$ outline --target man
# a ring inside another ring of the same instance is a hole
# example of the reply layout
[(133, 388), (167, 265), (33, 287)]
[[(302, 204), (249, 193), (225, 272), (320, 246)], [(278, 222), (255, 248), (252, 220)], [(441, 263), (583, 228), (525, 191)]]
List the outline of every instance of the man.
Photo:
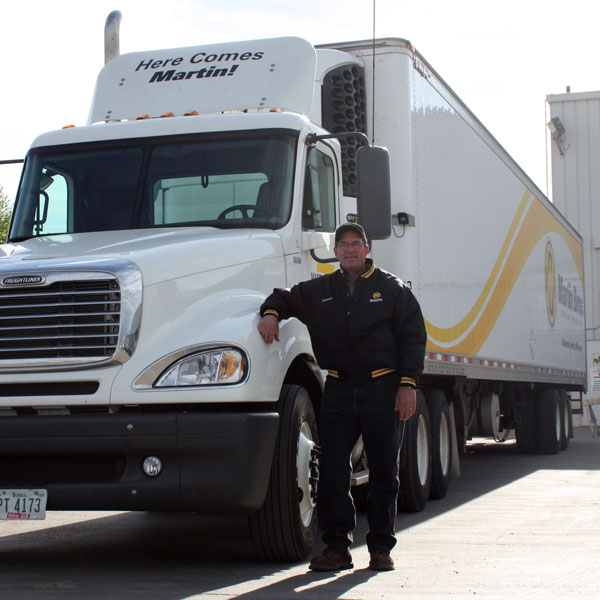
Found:
[(317, 516), (326, 550), (312, 559), (309, 568), (318, 571), (331, 571), (354, 568), (349, 548), (353, 540), (352, 533), (356, 523), (356, 513), (350, 492), (351, 450), (362, 433), (370, 471), (367, 507), (369, 530), (367, 537), (371, 570), (390, 570), (395, 567), (390, 552), (395, 544), (395, 523), (398, 488), (398, 457), (401, 440), (400, 421), (407, 421), (416, 411), (416, 381), (423, 368), (426, 334), (420, 307), (409, 288), (395, 276), (375, 267), (368, 257), (369, 247), (364, 229), (356, 223), (346, 223), (336, 230), (334, 252), (340, 263), (340, 269), (331, 274), (294, 285), (289, 291), (277, 289), (265, 300), (260, 310), (259, 331), (267, 345), (279, 339), (279, 320), (295, 317), (307, 325), (318, 364), (328, 372), (319, 418), (321, 452), (317, 504)]

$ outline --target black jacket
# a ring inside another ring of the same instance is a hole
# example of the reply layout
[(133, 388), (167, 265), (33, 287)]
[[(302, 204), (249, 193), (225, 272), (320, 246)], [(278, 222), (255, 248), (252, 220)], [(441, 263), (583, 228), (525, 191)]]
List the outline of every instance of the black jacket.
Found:
[(420, 307), (410, 289), (399, 279), (392, 274), (377, 268), (367, 259), (368, 270), (356, 280), (354, 293), (351, 297), (348, 282), (342, 270), (295, 285), (289, 290), (275, 289), (260, 307), (260, 315), (273, 314), (280, 320), (295, 317), (307, 325), (316, 357), (321, 368), (328, 370), (331, 376), (357, 381), (364, 381), (393, 372), (399, 377), (400, 385), (414, 386), (423, 368), (426, 339), (426, 331)]

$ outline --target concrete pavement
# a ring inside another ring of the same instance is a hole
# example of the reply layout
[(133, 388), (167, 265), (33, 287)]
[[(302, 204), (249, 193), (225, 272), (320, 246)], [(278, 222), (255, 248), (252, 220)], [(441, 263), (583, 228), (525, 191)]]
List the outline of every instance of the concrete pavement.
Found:
[(366, 526), (364, 514), (359, 516), (353, 551), (355, 569), (337, 574), (307, 573), (305, 565), (272, 564), (258, 559), (250, 542), (245, 519), (218, 519), (182, 514), (129, 513), (49, 513), (47, 521), (32, 523), (0, 522), (0, 593), (3, 600), (140, 599), (156, 600), (219, 599), (373, 600), (382, 598), (431, 599), (482, 598), (492, 600), (538, 598), (563, 600), (600, 598), (600, 437), (593, 437), (589, 428), (577, 430), (569, 450), (554, 456), (518, 455), (514, 441), (502, 445), (477, 443), (462, 460), (462, 478), (453, 481), (447, 498), (429, 502), (423, 513), (398, 515), (398, 544), (393, 553), (398, 568), (394, 572), (377, 573), (367, 570), (368, 554), (364, 541)]

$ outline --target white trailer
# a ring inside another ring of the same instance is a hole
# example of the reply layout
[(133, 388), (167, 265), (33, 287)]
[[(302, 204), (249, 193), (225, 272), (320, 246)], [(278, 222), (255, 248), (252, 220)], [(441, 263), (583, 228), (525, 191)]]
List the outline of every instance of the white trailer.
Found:
[[(27, 156), (9, 238), (0, 255), (0, 463), (1, 517), (41, 518), (47, 509), (193, 510), (206, 513), (248, 514), (254, 541), (267, 558), (296, 561), (306, 556), (314, 542), (319, 407), (323, 381), (305, 327), (294, 318), (281, 324), (281, 342), (267, 347), (257, 333), (258, 307), (271, 290), (331, 271), (335, 228), (356, 213), (373, 239), (374, 262), (409, 281), (423, 308), (430, 337), (416, 416), (408, 423), (401, 456), (399, 509), (420, 510), (429, 498), (444, 496), (460, 450), (472, 435), (502, 436), (515, 427), (520, 449), (553, 453), (569, 444), (567, 391), (585, 386), (581, 238), (407, 41), (392, 39), (314, 47), (297, 37), (131, 53), (111, 59), (99, 75), (88, 125), (43, 134), (34, 141)], [(356, 501), (364, 501), (369, 466), (359, 441), (354, 453)], [(389, 150), (361, 145), (366, 133)]]

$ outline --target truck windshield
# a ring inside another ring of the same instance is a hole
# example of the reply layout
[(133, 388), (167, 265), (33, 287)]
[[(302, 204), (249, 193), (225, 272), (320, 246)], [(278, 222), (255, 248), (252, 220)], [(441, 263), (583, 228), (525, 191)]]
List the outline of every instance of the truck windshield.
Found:
[(15, 241), (45, 235), (142, 228), (185, 226), (207, 226), (221, 228), (281, 228), (288, 221), (291, 209), (296, 136), (282, 133), (276, 135), (196, 139), (182, 138), (139, 140), (133, 142), (96, 145), (88, 144), (35, 151), (28, 157), (9, 239)]

